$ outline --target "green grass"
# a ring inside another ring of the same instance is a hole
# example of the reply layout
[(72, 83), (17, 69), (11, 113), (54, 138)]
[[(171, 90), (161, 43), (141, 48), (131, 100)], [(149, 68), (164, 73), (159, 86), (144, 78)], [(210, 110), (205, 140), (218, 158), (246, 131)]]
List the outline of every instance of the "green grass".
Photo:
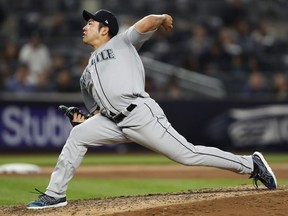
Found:
[[(132, 155), (128, 154), (128, 155), (111, 154), (107, 155), (92, 153), (87, 153), (83, 160), (82, 165), (127, 165), (132, 164), (139, 165), (144, 164), (142, 165), (153, 164), (176, 164), (174, 162), (161, 155), (155, 154), (136, 154)], [(49, 154), (45, 155), (31, 154), (24, 154), (22, 155), (0, 155), (0, 164), (11, 163), (31, 163), (36, 164), (40, 166), (53, 166), (57, 163), (58, 154)], [(288, 154), (281, 153), (277, 154), (264, 154), (266, 160), (270, 163), (288, 163)]]
[[(125, 165), (134, 164), (139, 165), (143, 164), (147, 165), (152, 164), (171, 164), (176, 163), (163, 156), (155, 154), (133, 155), (127, 155), (111, 154), (107, 155), (91, 153), (88, 153), (84, 158), (82, 165)], [(10, 155), (0, 155), (0, 164), (11, 163), (31, 163), (36, 164), (40, 166), (53, 166), (57, 163), (58, 155), (56, 154), (39, 155), (35, 154), (25, 154), (23, 155), (12, 156)]]
[[(138, 195), (193, 190), (203, 188), (211, 188), (233, 186), (244, 184), (251, 184), (251, 180), (235, 180), (215, 179), (127, 179), (98, 179), (79, 177), (77, 176), (70, 181), (67, 196), (69, 200), (78, 199), (96, 198), (118, 196)], [(37, 195), (29, 192), (33, 192), (35, 187), (44, 192), (49, 182), (49, 176), (35, 176), (31, 177), (18, 175), (18, 176), (1, 175), (0, 178), (0, 205), (22, 205), (38, 197)], [(118, 154), (107, 155), (88, 153), (84, 159), (81, 166), (90, 165), (125, 165), (164, 164), (175, 164), (175, 162), (169, 160), (163, 156), (155, 154), (133, 155), (116, 155)], [(58, 154), (46, 155), (26, 155), (0, 155), (0, 164), (11, 163), (32, 163), (41, 166), (54, 166), (58, 158)], [(265, 157), (269, 163), (287, 163), (288, 154), (265, 154)], [(287, 184), (287, 180), (280, 180), (278, 185), (283, 185)]]

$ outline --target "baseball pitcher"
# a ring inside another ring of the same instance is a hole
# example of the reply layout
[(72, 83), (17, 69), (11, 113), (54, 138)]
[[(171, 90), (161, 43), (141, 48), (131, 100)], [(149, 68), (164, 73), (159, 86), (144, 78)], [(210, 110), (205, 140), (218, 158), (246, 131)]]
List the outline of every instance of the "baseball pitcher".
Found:
[(122, 33), (118, 33), (118, 25), (117, 18), (109, 11), (102, 9), (93, 14), (85, 10), (83, 12), (83, 18), (88, 22), (83, 28), (83, 42), (93, 48), (88, 64), (79, 80), (85, 105), (92, 115), (88, 118), (78, 111), (72, 114), (72, 122), (76, 122), (64, 146), (45, 192), (41, 194), (37, 200), (29, 203), (27, 209), (40, 209), (67, 205), (66, 194), (67, 186), (81, 162), (86, 152), (88, 147), (131, 142), (132, 141), (159, 153), (164, 155), (174, 161), (189, 166), (209, 166), (232, 171), (241, 174), (248, 174), (253, 179), (256, 186), (259, 179), (268, 189), (275, 189), (277, 185), (276, 177), (260, 152), (247, 156), (242, 156), (211, 147), (192, 145), (172, 127), (160, 106), (149, 95), (144, 89), (145, 85), (145, 71), (137, 50), (160, 28), (170, 31), (173, 27), (173, 18), (167, 14), (146, 16)]

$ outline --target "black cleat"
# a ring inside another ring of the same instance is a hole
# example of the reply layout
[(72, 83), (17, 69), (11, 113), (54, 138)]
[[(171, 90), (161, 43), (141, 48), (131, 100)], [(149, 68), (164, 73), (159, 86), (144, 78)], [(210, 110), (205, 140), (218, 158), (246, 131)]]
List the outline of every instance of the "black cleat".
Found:
[(254, 181), (253, 182), (255, 187), (258, 188), (257, 180), (258, 182), (258, 180), (264, 184), (268, 189), (272, 190), (277, 188), (277, 180), (272, 170), (264, 158), (262, 154), (258, 152), (254, 152), (253, 156), (252, 157), (254, 165), (254, 169), (252, 174), (251, 174), (250, 178), (253, 178)]
[(49, 196), (44, 193), (41, 192), (42, 195), (40, 195), (38, 200), (33, 201), (29, 203), (28, 202), (27, 209), (38, 209), (51, 208), (55, 208), (65, 206), (67, 205), (66, 197), (60, 198), (56, 198)]

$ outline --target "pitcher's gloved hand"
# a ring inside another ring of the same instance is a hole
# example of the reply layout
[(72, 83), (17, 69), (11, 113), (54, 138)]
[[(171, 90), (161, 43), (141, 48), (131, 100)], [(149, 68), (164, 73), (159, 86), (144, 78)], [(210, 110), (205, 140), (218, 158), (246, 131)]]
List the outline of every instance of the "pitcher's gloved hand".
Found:
[[(85, 114), (77, 107), (68, 107), (64, 105), (60, 105), (58, 108), (59, 112), (60, 111), (69, 118), (70, 122), (71, 123), (73, 127), (81, 123), (85, 120), (92, 116), (90, 115)], [(81, 121), (77, 121), (73, 120), (76, 118), (81, 119)], [(74, 116), (75, 114), (75, 118)]]

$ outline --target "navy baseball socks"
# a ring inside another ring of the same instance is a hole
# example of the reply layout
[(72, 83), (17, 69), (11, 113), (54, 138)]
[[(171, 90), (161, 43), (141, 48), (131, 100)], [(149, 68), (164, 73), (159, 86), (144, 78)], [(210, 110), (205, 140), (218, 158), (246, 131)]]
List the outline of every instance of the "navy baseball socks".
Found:
[(27, 206), (27, 209), (36, 209), (53, 208), (62, 207), (67, 205), (66, 197), (60, 198), (56, 198), (49, 196), (42, 192), (36, 189), (34, 190), (39, 191), (37, 192), (41, 193), (38, 200), (30, 202)]
[(258, 182), (258, 180), (264, 184), (267, 188), (271, 190), (276, 189), (277, 185), (277, 181), (275, 176), (272, 170), (264, 158), (262, 154), (258, 152), (254, 152), (254, 153), (252, 156), (253, 161), (254, 165), (254, 169), (250, 177), (251, 178), (253, 178), (253, 183), (256, 188), (258, 188), (257, 180)]

